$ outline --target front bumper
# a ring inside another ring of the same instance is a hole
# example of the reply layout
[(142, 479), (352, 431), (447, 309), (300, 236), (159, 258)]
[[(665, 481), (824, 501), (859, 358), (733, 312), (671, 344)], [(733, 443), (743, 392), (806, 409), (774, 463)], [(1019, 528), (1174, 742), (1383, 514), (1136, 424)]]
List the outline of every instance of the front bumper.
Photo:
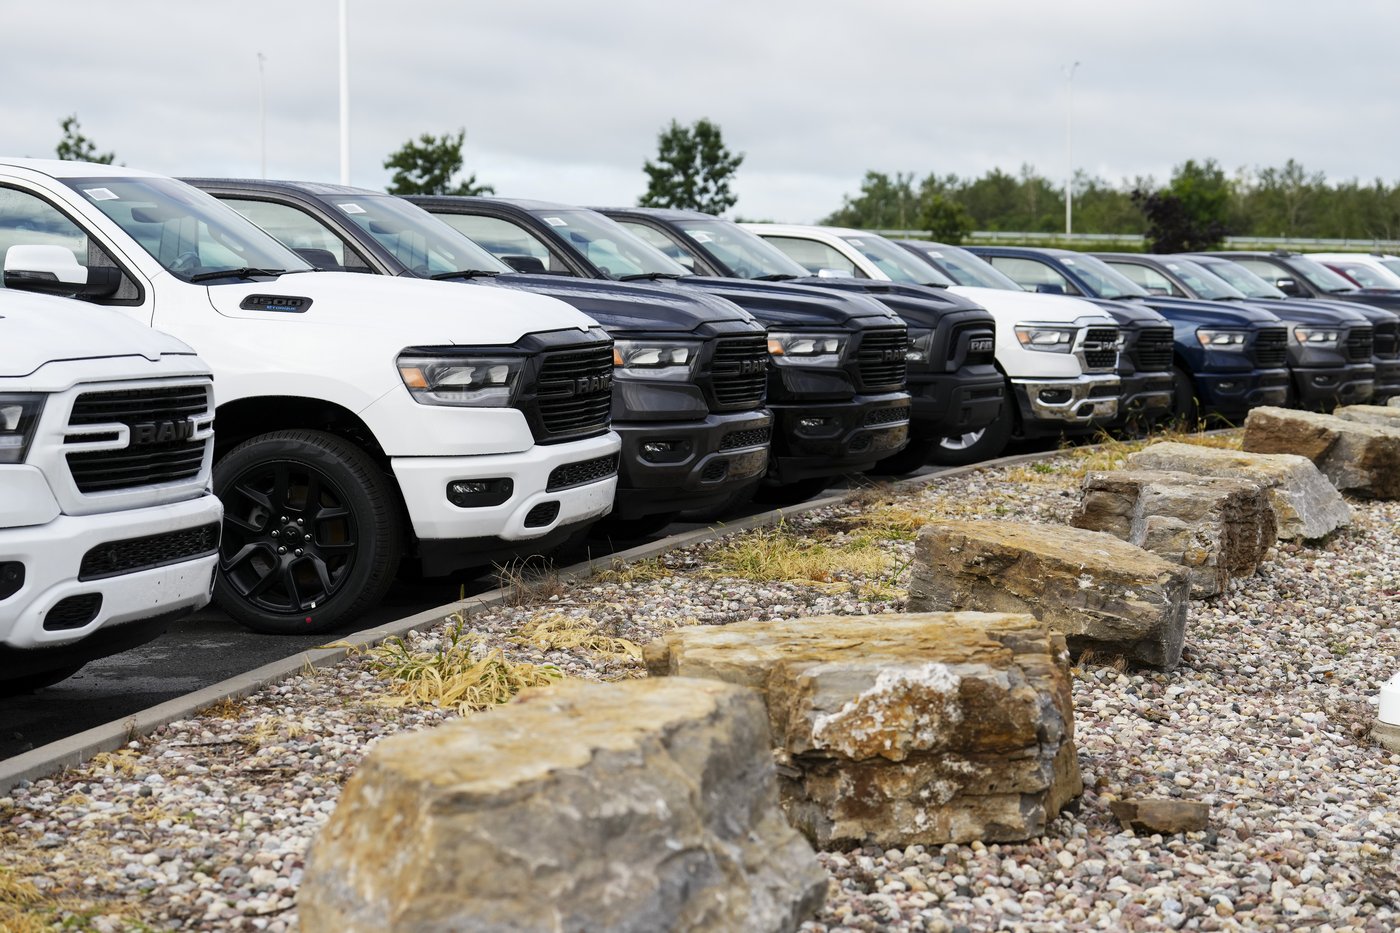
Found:
[(1376, 368), (1370, 363), (1323, 367), (1295, 367), (1291, 369), (1296, 402), (1303, 407), (1329, 410), (1339, 404), (1360, 404), (1370, 399), (1374, 393)]
[[(416, 535), (426, 574), (434, 575), (489, 562), (500, 557), (536, 553), (560, 532), (570, 533), (610, 512), (617, 487), (616, 460), (621, 444), (615, 432), (598, 437), (556, 445), (537, 445), (522, 453), (460, 457), (394, 458), (390, 461)], [(450, 483), (477, 480), (510, 480), (513, 492), (499, 504), (460, 508), (447, 499), (447, 488)], [(551, 476), (566, 478), (575, 469), (591, 480), (550, 489)], [(458, 542), (472, 541), (472, 546), (458, 546)]]
[(775, 422), (769, 475), (781, 485), (818, 476), (832, 476), (871, 469), (878, 461), (903, 449), (909, 441), (910, 395), (901, 392), (872, 396), (857, 396), (849, 401), (799, 404), (771, 404)]
[(1173, 378), (1171, 372), (1139, 372), (1120, 377), (1121, 391), (1118, 415), (1113, 423), (1116, 427), (1134, 419), (1138, 423), (1166, 416), (1171, 410), (1174, 398)]
[(1001, 414), (1005, 393), (1005, 379), (992, 365), (966, 367), (952, 374), (921, 374), (911, 372), (908, 387), (911, 397), (910, 435), (912, 440), (955, 436), (972, 432), (991, 424)]
[[(758, 482), (767, 470), (774, 418), (769, 412), (763, 410), (728, 414), (711, 414), (703, 420), (671, 423), (612, 423), (623, 443), (617, 497), (612, 514), (615, 518), (632, 519), (654, 514), (705, 508), (727, 502), (746, 485)], [(671, 451), (649, 452), (643, 448), (660, 444), (670, 447)]]
[(1290, 379), (1289, 370), (1285, 368), (1270, 368), (1231, 373), (1194, 373), (1193, 377), (1199, 397), (1199, 406), (1202, 414), (1214, 414), (1229, 420), (1241, 420), (1251, 408), (1262, 406), (1281, 406), (1286, 403)]
[[(35, 652), (51, 659), (71, 654), (82, 659), (96, 656), (82, 650), (82, 642), (103, 631), (156, 618), (173, 619), (208, 604), (217, 562), (217, 533), (213, 537), (213, 548), (185, 559), (164, 563), (162, 558), (179, 552), (180, 534), (221, 522), (223, 509), (217, 497), (208, 495), (165, 505), (80, 516), (62, 515), (47, 524), (0, 530), (0, 562), (17, 561), (25, 565), (25, 581), (18, 591), (0, 602), (0, 648)], [(119, 562), (100, 565), (133, 568), (125, 572), (83, 570), (84, 556), (105, 546), (123, 554)], [(21, 675), (61, 665), (48, 662), (17, 669)], [(96, 601), (96, 610), (83, 625), (71, 625), (75, 620), (85, 618)], [(45, 628), (46, 618), (53, 627), (61, 619), (73, 627)]]
[(1083, 375), (1068, 379), (1012, 379), (1011, 383), (1020, 411), (1024, 430), (1033, 434), (1040, 427), (1062, 430), (1067, 426), (1089, 426), (1110, 422), (1118, 413), (1121, 382), (1117, 375)]

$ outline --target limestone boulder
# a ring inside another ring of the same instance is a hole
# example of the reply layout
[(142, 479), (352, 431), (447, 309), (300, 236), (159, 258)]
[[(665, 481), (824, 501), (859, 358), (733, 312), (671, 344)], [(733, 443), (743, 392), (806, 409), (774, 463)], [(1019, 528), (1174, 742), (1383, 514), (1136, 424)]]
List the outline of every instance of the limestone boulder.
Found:
[(966, 610), (1031, 614), (1067, 637), (1069, 648), (1077, 653), (1090, 649), (1123, 656), (1140, 663), (1171, 670), (1179, 663), (1184, 641), (1190, 585), (1186, 569), (1107, 533), (1065, 526), (993, 521), (940, 521), (925, 525), (916, 539), (907, 607), (912, 611), (951, 611)]
[(792, 823), (820, 846), (941, 844), (951, 842), (1024, 840), (1044, 833), (1049, 819), (1083, 790), (1073, 740), (1073, 710), (1065, 640), (1028, 615), (965, 613), (839, 616), (681, 628), (645, 648), (651, 674), (707, 678), (753, 687), (764, 696), (778, 764), (783, 803)]
[(1251, 576), (1277, 539), (1277, 522), (1263, 487), (1253, 481), (1164, 471), (1117, 470), (1091, 473), (1084, 480), (1081, 504), (1069, 522), (1075, 527), (1105, 532), (1186, 568), (1194, 597), (1209, 597), (1224, 591), (1230, 579)]
[(314, 933), (399, 930), (514, 931), (794, 930), (823, 903), (828, 880), (807, 841), (788, 825), (779, 804), (766, 711), (757, 692), (728, 684), (677, 678), (602, 685), (574, 681), (524, 693), (506, 706), (418, 733), (390, 737), (377, 744), (348, 783), (332, 817), (313, 842), (298, 899), (301, 928)]
[(1389, 405), (1362, 405), (1342, 406), (1335, 409), (1332, 414), (1344, 420), (1400, 429), (1400, 396), (1391, 399)]
[(1346, 420), (1331, 415), (1278, 408), (1266, 407), (1251, 410), (1246, 420), (1243, 447), (1245, 451), (1267, 454), (1297, 454), (1311, 459), (1337, 490), (1368, 498), (1389, 499), (1400, 497), (1400, 430), (1362, 422)]
[(1393, 396), (1387, 400), (1387, 407), (1396, 408), (1400, 408), (1400, 396)]
[(1173, 834), (1204, 831), (1209, 825), (1209, 806), (1203, 802), (1164, 798), (1131, 798), (1110, 801), (1110, 809), (1124, 827), (1137, 833), (1150, 834), (1156, 833)]
[(1337, 490), (1307, 457), (1290, 454), (1268, 454), (1238, 451), (1162, 441), (1127, 456), (1125, 463), (1127, 469), (1175, 471), (1207, 476), (1232, 477), (1256, 482), (1265, 488), (1277, 519), (1279, 537), (1286, 539), (1311, 539), (1320, 538), (1350, 523), (1351, 510)]

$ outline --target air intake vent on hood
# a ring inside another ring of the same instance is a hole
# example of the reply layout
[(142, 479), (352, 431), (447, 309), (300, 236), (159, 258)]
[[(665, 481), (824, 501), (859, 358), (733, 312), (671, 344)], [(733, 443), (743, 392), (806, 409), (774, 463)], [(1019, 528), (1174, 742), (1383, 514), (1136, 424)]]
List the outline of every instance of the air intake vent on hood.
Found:
[(241, 302), (239, 307), (244, 310), (257, 310), (286, 313), (303, 313), (312, 305), (312, 300), (306, 297), (271, 295), (250, 295)]

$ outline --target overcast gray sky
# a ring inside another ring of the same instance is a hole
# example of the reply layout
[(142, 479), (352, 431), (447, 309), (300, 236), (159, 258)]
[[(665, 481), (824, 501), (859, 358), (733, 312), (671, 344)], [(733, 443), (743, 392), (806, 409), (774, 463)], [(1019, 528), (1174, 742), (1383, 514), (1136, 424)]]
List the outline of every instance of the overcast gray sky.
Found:
[[(645, 188), (641, 164), (655, 153), (657, 133), (670, 121), (716, 120), (729, 147), (746, 155), (737, 177), (739, 215), (808, 222), (836, 208), (867, 170), (976, 174), (1028, 164), (1058, 180), (1066, 170), (1066, 66), (1081, 62), (1073, 81), (1074, 165), (1112, 180), (1150, 174), (1164, 180), (1183, 159), (1216, 157), (1227, 169), (1281, 164), (1290, 157), (1333, 178), (1399, 178), (1400, 2), (1377, 0), (1323, 4), (1303, 0), (934, 2), (930, 0), (725, 0), (680, 4), (652, 0), (491, 2), (349, 0), (352, 183), (381, 189), (389, 178), (382, 161), (411, 136), (467, 129), (467, 165), (501, 194), (595, 204), (631, 204)], [(63, 116), (77, 112), (84, 132), (129, 166), (173, 174), (256, 176), (259, 170), (258, 51), (265, 55), (268, 175), (335, 182), (339, 174), (337, 0), (242, 0), (236, 3), (61, 0), (49, 4), (4, 4), (0, 86), (5, 87), (0, 149), (4, 154), (52, 157)]]

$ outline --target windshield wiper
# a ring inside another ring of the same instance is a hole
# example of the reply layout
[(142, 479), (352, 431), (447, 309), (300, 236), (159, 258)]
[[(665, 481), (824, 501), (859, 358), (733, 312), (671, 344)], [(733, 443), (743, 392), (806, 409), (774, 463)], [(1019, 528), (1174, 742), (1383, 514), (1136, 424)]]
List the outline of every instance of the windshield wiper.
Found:
[(947, 288), (950, 283), (930, 282), (918, 283), (925, 287), (942, 288)]
[(798, 277), (792, 274), (777, 273), (760, 275), (753, 278), (753, 280), (760, 281), (789, 281)]
[(232, 269), (204, 272), (190, 276), (188, 281), (193, 283), (220, 278), (251, 278), (255, 276), (266, 276), (277, 277), (287, 272), (283, 269), (268, 269), (243, 267)]
[(431, 275), (429, 278), (433, 280), (458, 279), (470, 279), (480, 277), (494, 277), (502, 273), (496, 270), (468, 269), (466, 270), (455, 270)]
[(619, 276), (617, 281), (624, 282), (647, 280), (653, 281), (660, 280), (677, 280), (682, 277), (680, 274), (663, 272), (646, 272), (642, 273)]

